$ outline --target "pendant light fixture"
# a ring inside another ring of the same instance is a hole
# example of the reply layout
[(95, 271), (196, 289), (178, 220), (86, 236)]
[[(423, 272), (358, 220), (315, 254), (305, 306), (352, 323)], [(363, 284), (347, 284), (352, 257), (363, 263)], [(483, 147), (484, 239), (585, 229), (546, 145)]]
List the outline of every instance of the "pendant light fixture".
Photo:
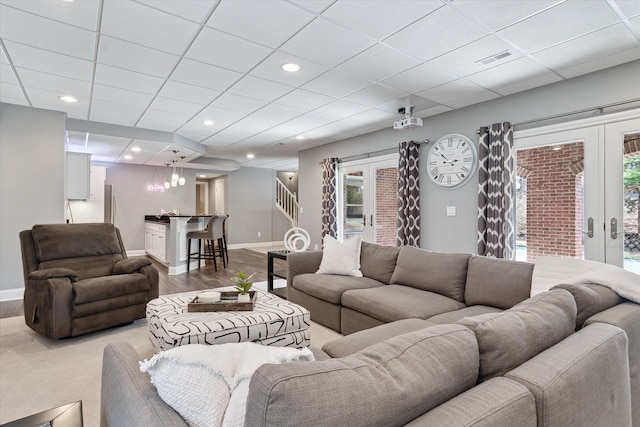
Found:
[[(170, 180), (168, 178), (166, 181), (165, 179), (164, 185), (163, 183), (165, 189), (169, 189), (171, 186)], [(168, 167), (171, 165), (167, 163), (167, 164), (164, 165)]]
[(184, 160), (185, 156), (180, 156), (181, 160), (181, 169), (180, 176), (178, 182), (178, 184), (182, 186), (185, 185), (186, 181), (186, 180), (183, 174), (183, 170)]

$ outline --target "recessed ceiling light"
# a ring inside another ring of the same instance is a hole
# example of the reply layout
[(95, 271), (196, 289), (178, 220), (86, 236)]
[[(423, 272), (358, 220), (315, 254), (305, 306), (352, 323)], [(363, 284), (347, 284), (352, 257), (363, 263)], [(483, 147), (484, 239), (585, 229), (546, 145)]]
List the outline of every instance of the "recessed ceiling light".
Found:
[(141, 148), (139, 147), (133, 147), (130, 149), (134, 152), (140, 152), (141, 150)]
[(297, 138), (295, 139), (299, 140), (303, 140), (305, 137), (303, 135), (299, 135), (295, 137)]
[(301, 67), (297, 64), (293, 63), (286, 63), (282, 65), (282, 69), (285, 71), (290, 72), (295, 72), (299, 71)]
[(133, 159), (132, 158), (132, 156), (130, 155), (124, 155), (124, 159), (129, 160)]
[(245, 156), (249, 159), (253, 159), (255, 157), (254, 154), (250, 153)]
[(59, 99), (65, 102), (69, 103), (73, 103), (77, 102), (77, 99), (75, 97), (68, 95), (63, 95), (65, 96), (60, 96)]
[(208, 176), (204, 174), (202, 174), (198, 176), (201, 178), (205, 178)]
[(215, 124), (214, 121), (210, 120), (205, 120), (201, 122), (206, 126), (213, 126)]

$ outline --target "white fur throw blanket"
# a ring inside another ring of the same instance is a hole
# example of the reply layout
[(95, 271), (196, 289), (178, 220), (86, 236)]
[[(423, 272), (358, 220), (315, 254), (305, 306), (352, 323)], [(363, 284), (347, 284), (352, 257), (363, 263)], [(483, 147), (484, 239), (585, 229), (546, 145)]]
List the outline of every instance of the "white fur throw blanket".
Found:
[(163, 400), (181, 415), (190, 426), (198, 427), (243, 426), (249, 383), (252, 375), (258, 367), (264, 364), (276, 364), (295, 361), (314, 361), (313, 353), (307, 348), (301, 350), (293, 348), (265, 346), (249, 342), (214, 345), (205, 345), (195, 344), (178, 347), (159, 353), (147, 361), (140, 362), (140, 370), (151, 374), (151, 380)]
[(540, 257), (535, 262), (532, 280), (531, 296), (545, 291), (557, 284), (595, 284), (607, 287), (622, 297), (640, 304), (640, 276), (618, 267), (598, 262), (565, 257)]

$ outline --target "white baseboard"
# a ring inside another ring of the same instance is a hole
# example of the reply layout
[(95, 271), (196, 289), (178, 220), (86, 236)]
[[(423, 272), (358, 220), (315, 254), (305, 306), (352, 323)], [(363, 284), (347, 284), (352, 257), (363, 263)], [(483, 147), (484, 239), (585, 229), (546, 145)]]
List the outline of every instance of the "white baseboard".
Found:
[(24, 288), (12, 288), (14, 289), (0, 290), (0, 302), (4, 301), (8, 301), (17, 300), (23, 299), (24, 292)]
[(284, 245), (283, 240), (278, 240), (280, 241), (264, 242), (250, 243), (234, 244), (230, 244), (228, 245), (228, 249), (239, 249), (253, 247), (263, 247), (276, 246), (280, 246)]
[(141, 250), (127, 250), (126, 253), (128, 257), (137, 256), (143, 256), (147, 255), (146, 251), (143, 249)]

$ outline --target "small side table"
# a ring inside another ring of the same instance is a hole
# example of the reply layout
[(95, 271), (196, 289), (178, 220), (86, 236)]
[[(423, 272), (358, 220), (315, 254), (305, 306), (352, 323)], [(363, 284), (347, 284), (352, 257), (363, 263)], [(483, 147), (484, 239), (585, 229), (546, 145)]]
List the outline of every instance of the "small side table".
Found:
[(53, 426), (68, 427), (83, 427), (82, 401), (76, 401), (71, 403), (47, 410), (39, 413), (4, 424), (0, 427), (28, 427), (49, 425)]
[(286, 288), (282, 288), (274, 289), (273, 285), (274, 277), (286, 279), (287, 277), (287, 270), (274, 270), (274, 259), (287, 260), (287, 256), (291, 252), (287, 250), (280, 250), (276, 251), (268, 251), (268, 261), (267, 288), (268, 292), (273, 293), (282, 298), (286, 300)]

